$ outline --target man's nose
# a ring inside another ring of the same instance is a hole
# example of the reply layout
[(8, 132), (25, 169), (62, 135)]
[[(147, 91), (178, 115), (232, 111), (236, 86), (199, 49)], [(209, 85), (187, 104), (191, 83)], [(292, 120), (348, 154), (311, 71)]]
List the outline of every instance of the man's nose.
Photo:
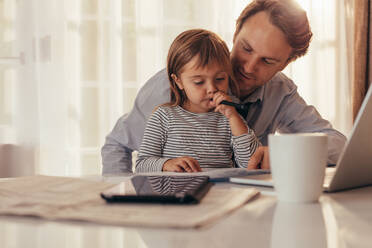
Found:
[(259, 58), (254, 56), (252, 56), (244, 65), (245, 74), (246, 73), (252, 73), (256, 71), (257, 69), (257, 67), (259, 62)]

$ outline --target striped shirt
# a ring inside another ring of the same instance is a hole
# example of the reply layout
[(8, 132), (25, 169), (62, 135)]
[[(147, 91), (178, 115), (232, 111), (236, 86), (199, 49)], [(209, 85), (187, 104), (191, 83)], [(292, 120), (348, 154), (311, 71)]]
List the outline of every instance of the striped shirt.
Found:
[(168, 106), (160, 106), (150, 117), (146, 127), (136, 163), (136, 172), (147, 172), (162, 171), (163, 165), (167, 160), (184, 156), (188, 156), (197, 160), (202, 168), (216, 168), (236, 167), (246, 167), (251, 156), (259, 145), (259, 143), (252, 129), (248, 128), (248, 133), (238, 136), (232, 135), (228, 119), (220, 113), (216, 112), (198, 113), (194, 113), (187, 111), (179, 106), (172, 107)]

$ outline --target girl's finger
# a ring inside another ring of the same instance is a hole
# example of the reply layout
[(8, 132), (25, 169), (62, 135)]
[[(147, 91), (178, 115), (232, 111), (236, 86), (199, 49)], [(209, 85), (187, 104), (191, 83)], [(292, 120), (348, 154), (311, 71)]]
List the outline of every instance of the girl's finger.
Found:
[(201, 170), (199, 163), (196, 159), (190, 158), (187, 161), (187, 162), (193, 173), (194, 172), (200, 172)]
[(181, 166), (177, 165), (176, 164), (174, 171), (177, 172), (185, 172), (183, 168)]
[(184, 170), (184, 171), (188, 172), (192, 172), (192, 169), (185, 160), (181, 160), (183, 161), (180, 163), (180, 165)]

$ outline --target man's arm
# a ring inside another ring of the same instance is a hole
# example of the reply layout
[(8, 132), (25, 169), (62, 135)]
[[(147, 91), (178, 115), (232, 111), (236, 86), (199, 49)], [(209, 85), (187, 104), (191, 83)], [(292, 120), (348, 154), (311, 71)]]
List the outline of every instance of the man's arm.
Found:
[(346, 137), (341, 133), (333, 128), (329, 121), (323, 119), (315, 108), (315, 107), (306, 104), (295, 88), (283, 101), (281, 108), (286, 110), (282, 112), (283, 114), (278, 128), (280, 132), (287, 133), (312, 132), (319, 132), (324, 133), (328, 135), (328, 164), (336, 164), (346, 142)]
[(118, 120), (113, 130), (107, 137), (104, 145), (101, 150), (103, 167), (102, 174), (111, 174), (125, 172), (132, 172), (132, 152), (139, 149), (147, 120), (157, 105), (169, 102), (170, 97), (170, 93), (168, 77), (165, 68), (148, 80), (140, 90), (135, 100), (134, 106), (130, 113), (123, 116)]
[(317, 132), (326, 133), (328, 136), (328, 164), (335, 164), (344, 147), (346, 140), (345, 136), (333, 128), (329, 121), (323, 119), (314, 107), (307, 104), (297, 92), (297, 86), (287, 77), (282, 73), (277, 73), (261, 90), (264, 99), (257, 109), (252, 109), (252, 113), (260, 113), (249, 117), (248, 122), (254, 129), (264, 147), (260, 147), (251, 158), (248, 168), (253, 169), (258, 167), (265, 168), (269, 168), (269, 156), (267, 147), (268, 143), (268, 134), (278, 132), (284, 133)]
[(261, 146), (259, 147), (258, 147), (253, 155), (250, 159), (247, 168), (249, 170), (258, 169), (269, 170), (270, 168), (269, 155), (268, 146)]
[[(314, 132), (326, 133), (328, 137), (328, 157), (327, 164), (336, 164), (346, 142), (346, 137), (336, 130), (332, 128), (331, 124), (326, 120), (322, 119), (321, 117), (314, 107), (305, 104), (300, 104), (296, 103), (288, 104), (290, 105), (285, 104), (288, 111), (284, 116), (291, 114), (294, 116), (284, 117), (278, 131), (285, 133)], [(261, 146), (255, 152), (248, 163), (247, 170), (262, 168), (260, 169), (270, 169), (269, 152), (267, 146)], [(298, 97), (293, 97), (290, 101), (292, 101)], [(302, 100), (303, 99), (299, 96), (297, 96)]]
[(123, 125), (125, 128), (125, 121), (128, 117), (127, 113), (118, 120), (114, 128), (111, 133), (107, 135), (105, 143), (101, 150), (102, 160), (103, 163), (102, 174), (115, 174), (119, 173), (132, 172), (132, 149), (120, 144), (120, 129)]

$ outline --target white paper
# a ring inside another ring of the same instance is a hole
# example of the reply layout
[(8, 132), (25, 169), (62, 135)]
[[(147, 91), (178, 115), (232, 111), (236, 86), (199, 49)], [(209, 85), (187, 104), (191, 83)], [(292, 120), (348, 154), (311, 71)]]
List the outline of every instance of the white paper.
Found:
[(202, 226), (222, 217), (243, 205), (253, 197), (259, 193), (256, 189), (252, 188), (217, 187), (213, 186), (199, 204), (193, 205), (138, 204), (108, 204), (100, 197), (100, 193), (115, 185), (111, 183), (92, 181), (75, 178), (40, 176), (34, 176), (30, 177), (22, 177), (4, 181), (0, 181), (0, 215), (35, 216), (51, 220), (78, 220), (106, 224), (133, 226), (177, 228), (193, 228)]

